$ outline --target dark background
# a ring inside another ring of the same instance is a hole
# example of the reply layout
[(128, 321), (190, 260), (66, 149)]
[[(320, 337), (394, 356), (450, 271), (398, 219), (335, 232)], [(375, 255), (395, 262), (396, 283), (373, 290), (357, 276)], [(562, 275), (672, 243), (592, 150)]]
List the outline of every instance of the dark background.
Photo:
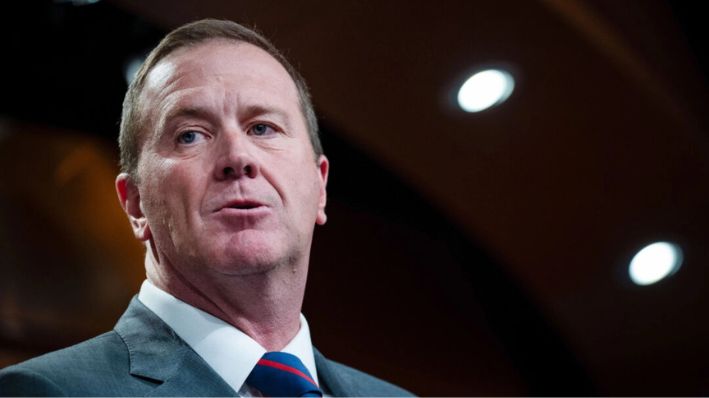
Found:
[[(705, 24), (697, 2), (536, 1), (332, 2), (104, 0), (94, 4), (42, 1), (1, 3), (3, 49), (0, 121), (0, 366), (68, 345), (110, 328), (142, 281), (142, 248), (134, 241), (113, 193), (120, 105), (126, 88), (125, 67), (132, 58), (146, 54), (169, 29), (201, 17), (229, 18), (260, 29), (283, 49), (309, 82), (322, 125), (324, 148), (331, 161), (327, 225), (316, 232), (305, 309), (317, 347), (326, 355), (392, 381), (422, 395), (700, 395), (709, 393), (707, 265), (709, 146), (707, 135)], [(478, 115), (461, 113), (450, 100), (455, 89), (474, 69), (505, 65), (518, 81), (508, 102)], [(675, 276), (649, 287), (636, 287), (627, 279), (627, 264), (636, 250), (657, 239), (674, 241), (684, 249), (684, 265)]]

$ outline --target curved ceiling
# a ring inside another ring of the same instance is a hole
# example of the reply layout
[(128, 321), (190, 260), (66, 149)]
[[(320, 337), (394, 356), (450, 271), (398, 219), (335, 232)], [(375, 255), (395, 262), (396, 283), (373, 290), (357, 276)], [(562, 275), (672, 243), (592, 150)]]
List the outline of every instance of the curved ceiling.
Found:
[[(678, 6), (662, 1), (631, 2), (566, 0), (447, 1), (435, 2), (216, 1), (118, 0), (109, 2), (166, 30), (201, 17), (229, 18), (259, 28), (285, 52), (309, 82), (319, 116), (327, 129), (361, 150), (402, 181), (459, 228), (470, 242), (481, 246), (528, 295), (531, 305), (540, 309), (577, 358), (600, 393), (611, 395), (637, 394), (698, 395), (708, 392), (706, 366), (709, 298), (705, 292), (709, 254), (704, 226), (709, 225), (709, 153), (706, 78), (693, 47), (677, 18)], [(515, 91), (505, 104), (474, 115), (460, 112), (452, 100), (457, 88), (471, 72), (490, 66), (505, 67), (517, 80)], [(625, 273), (630, 257), (645, 244), (658, 240), (676, 241), (685, 251), (685, 265), (676, 275), (660, 284), (642, 288), (631, 285)], [(489, 384), (521, 386), (514, 373), (505, 373), (501, 359)], [(450, 338), (487, 340), (489, 331), (482, 327)], [(525, 387), (489, 388), (480, 390), (522, 395)], [(366, 193), (375, 200), (393, 193), (382, 189)], [(410, 241), (434, 245), (437, 239), (412, 236)], [(356, 217), (343, 220), (343, 226), (356, 228)], [(459, 275), (447, 268), (450, 287)], [(334, 177), (340, 160), (332, 158)], [(341, 165), (354, 173), (358, 165)], [(453, 383), (440, 379), (430, 385)]]

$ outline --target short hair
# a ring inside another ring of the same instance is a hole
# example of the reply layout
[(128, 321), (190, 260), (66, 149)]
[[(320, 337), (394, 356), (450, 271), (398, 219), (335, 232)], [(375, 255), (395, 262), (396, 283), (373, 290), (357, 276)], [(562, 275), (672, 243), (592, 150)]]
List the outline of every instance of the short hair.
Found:
[(123, 103), (119, 137), (120, 159), (121, 171), (128, 173), (131, 177), (135, 178), (140, 155), (141, 136), (143, 132), (145, 117), (140, 102), (147, 75), (160, 61), (178, 49), (193, 46), (217, 39), (223, 39), (251, 44), (264, 50), (279, 62), (286, 70), (294, 82), (297, 88), (301, 110), (306, 123), (310, 140), (316, 156), (321, 155), (323, 151), (319, 136), (317, 120), (312, 103), (307, 85), (304, 79), (279, 50), (267, 39), (256, 31), (229, 20), (203, 19), (182, 26), (167, 34), (149, 54), (129, 85)]

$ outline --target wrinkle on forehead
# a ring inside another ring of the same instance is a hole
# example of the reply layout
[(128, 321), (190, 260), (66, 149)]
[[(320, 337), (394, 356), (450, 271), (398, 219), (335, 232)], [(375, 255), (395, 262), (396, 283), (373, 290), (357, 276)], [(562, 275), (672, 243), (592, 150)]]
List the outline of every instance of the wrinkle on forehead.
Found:
[[(174, 84), (174, 80), (187, 79), (202, 79), (206, 78), (221, 81), (228, 75), (235, 72), (244, 75), (248, 75), (254, 78), (259, 77), (263, 83), (268, 84), (273, 76), (282, 76), (287, 83), (289, 90), (298, 97), (298, 90), (291, 76), (281, 63), (265, 50), (249, 43), (242, 42), (225, 39), (212, 39), (207, 41), (193, 45), (180, 48), (167, 55), (154, 66), (149, 73), (146, 80), (146, 89), (156, 89)], [(258, 65), (242, 60), (248, 58), (253, 59), (258, 58), (267, 62), (262, 62)], [(264, 73), (264, 70), (269, 70), (273, 74)], [(235, 56), (235, 51), (240, 53)]]
[(169, 93), (169, 88), (179, 80), (179, 75), (177, 72), (178, 65), (170, 59), (171, 54), (161, 60), (151, 69), (146, 77), (145, 85), (140, 95), (140, 100), (144, 129), (141, 133), (140, 142), (140, 146), (156, 136), (155, 132), (159, 127), (156, 119), (163, 112), (158, 112), (156, 105), (165, 105), (164, 96)]
[(145, 87), (146, 92), (155, 90), (159, 87), (163, 87), (168, 86), (170, 78), (174, 76), (177, 68), (176, 64), (165, 58), (156, 64), (148, 74)]
[[(269, 93), (269, 102), (277, 108), (296, 105), (298, 112), (298, 116), (305, 121), (300, 108), (300, 99), (296, 85), (283, 65), (262, 49), (250, 44), (228, 40), (215, 39), (200, 44), (179, 49), (162, 59), (148, 74), (143, 96), (149, 114), (147, 119), (154, 128), (166, 114), (166, 111), (183, 101), (190, 102), (191, 94), (195, 94), (203, 90), (219, 90), (224, 99), (223, 106), (234, 105), (238, 107), (249, 105), (269, 107), (267, 103), (260, 103), (264, 93)], [(234, 88), (224, 84), (232, 74), (238, 75), (236, 81), (242, 80), (246, 85), (232, 92)]]

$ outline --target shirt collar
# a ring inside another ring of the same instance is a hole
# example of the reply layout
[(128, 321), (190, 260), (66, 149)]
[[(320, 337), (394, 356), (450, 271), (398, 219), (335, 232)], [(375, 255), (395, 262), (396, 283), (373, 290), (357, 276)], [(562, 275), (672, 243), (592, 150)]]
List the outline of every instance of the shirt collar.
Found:
[[(249, 336), (233, 326), (183, 301), (160, 289), (147, 280), (142, 283), (138, 299), (159, 317), (202, 358), (221, 377), (237, 392), (241, 390), (247, 377), (258, 361), (267, 350)], [(296, 355), (302, 362), (318, 384), (318, 379), (308, 324), (305, 318), (301, 313), (300, 318), (300, 329), (294, 338), (281, 351)]]

